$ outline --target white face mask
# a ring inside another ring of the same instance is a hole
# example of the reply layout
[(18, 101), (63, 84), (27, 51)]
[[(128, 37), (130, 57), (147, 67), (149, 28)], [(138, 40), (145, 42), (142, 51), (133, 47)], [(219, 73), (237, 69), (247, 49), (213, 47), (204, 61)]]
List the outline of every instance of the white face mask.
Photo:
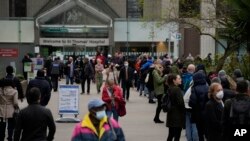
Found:
[(222, 90), (216, 93), (216, 97), (221, 100), (222, 98), (223, 100), (224, 92)]
[(99, 120), (103, 119), (106, 115), (106, 111), (104, 110), (102, 111), (100, 111), (96, 112), (96, 118)]
[(128, 67), (128, 64), (124, 64), (125, 67)]

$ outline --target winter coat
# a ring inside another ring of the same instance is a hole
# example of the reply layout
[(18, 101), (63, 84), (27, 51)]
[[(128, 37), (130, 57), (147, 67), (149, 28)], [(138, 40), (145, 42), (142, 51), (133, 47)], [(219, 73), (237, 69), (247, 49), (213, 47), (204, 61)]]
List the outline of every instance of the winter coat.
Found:
[[(250, 102), (250, 97), (246, 94), (238, 93), (240, 94), (236, 94), (236, 96), (234, 98), (230, 99), (227, 100), (224, 105), (224, 109), (222, 115), (222, 140), (225, 141), (235, 141), (235, 137), (234, 139), (233, 136), (235, 132), (236, 127), (240, 125), (233, 125), (233, 121), (231, 117), (230, 119), (230, 114), (232, 102), (232, 100), (236, 99), (237, 100), (249, 100)], [(250, 129), (250, 124), (245, 124), (244, 127), (246, 129)], [(248, 118), (248, 123), (250, 123), (249, 119)], [(249, 115), (249, 112), (248, 113)]]
[(119, 86), (115, 85), (113, 87), (113, 94), (115, 98), (114, 99), (114, 103), (112, 102), (111, 97), (108, 92), (107, 86), (106, 85), (103, 89), (102, 95), (102, 99), (107, 105), (107, 109), (110, 110), (111, 110), (112, 106), (113, 105), (117, 110), (119, 105), (119, 104), (123, 99), (122, 90)]
[(154, 87), (154, 91), (156, 95), (164, 94), (164, 83), (166, 79), (166, 76), (161, 77), (157, 70), (155, 69), (152, 74), (153, 74)]
[(88, 78), (93, 79), (94, 75), (94, 70), (91, 64), (89, 62), (87, 63), (83, 63), (83, 67), (82, 65), (81, 70), (82, 68), (81, 73), (81, 79), (86, 78)]
[(14, 109), (14, 105), (18, 105), (18, 100), (17, 96), (18, 98), (17, 90), (16, 90), (10, 86), (7, 86), (2, 89), (1, 87), (0, 90), (0, 117), (2, 117), (4, 119), (11, 118), (13, 117)]
[(210, 99), (206, 104), (205, 109), (206, 125), (207, 129), (208, 141), (221, 141), (222, 133), (221, 117), (222, 117), (223, 108), (222, 104), (218, 102), (213, 99)]
[[(21, 139), (21, 141), (52, 141), (54, 137), (55, 131), (56, 129), (54, 121), (52, 114), (50, 110), (38, 104), (34, 103), (35, 104), (31, 104), (25, 108), (21, 110), (18, 117), (14, 135), (14, 141), (20, 141), (20, 137)], [(46, 129), (48, 128), (49, 130)]]
[(113, 140), (114, 134), (113, 132), (112, 134), (112, 130), (108, 122), (108, 118), (106, 117), (103, 118), (100, 122), (100, 126), (99, 133), (97, 132), (95, 127), (91, 121), (90, 117), (89, 119), (89, 114), (87, 114), (80, 123), (76, 124), (75, 129), (74, 127), (73, 134), (71, 140), (72, 141), (125, 141), (125, 138), (122, 130), (118, 123), (113, 119), (109, 119), (110, 124), (112, 124), (114, 131), (117, 137), (117, 140)]
[(198, 72), (193, 75), (193, 80), (194, 84), (191, 90), (191, 93), (189, 102), (189, 106), (192, 107), (192, 121), (196, 123), (199, 122), (203, 122), (205, 121), (204, 117), (205, 118), (204, 112), (205, 106), (208, 100), (208, 92), (209, 86), (207, 84), (205, 75), (201, 72)]
[(36, 77), (36, 78), (30, 81), (27, 88), (27, 93), (32, 87), (36, 87), (39, 88), (40, 92), (41, 90), (41, 98), (40, 103), (42, 106), (46, 106), (48, 103), (50, 99), (51, 95), (51, 89), (48, 81), (43, 77)]
[(184, 104), (183, 95), (181, 89), (177, 86), (170, 86), (168, 90), (169, 95), (170, 93), (170, 98), (171, 106), (170, 110), (167, 114), (167, 122), (166, 126), (169, 127), (179, 127), (184, 128), (185, 126), (185, 108)]
[(118, 82), (119, 84), (121, 82), (123, 88), (127, 86), (128, 84), (131, 88), (132, 87), (132, 83), (134, 76), (134, 70), (130, 67), (127, 68), (128, 70), (127, 69), (128, 73), (128, 80), (126, 80), (126, 68), (124, 67), (122, 67), (120, 71)]

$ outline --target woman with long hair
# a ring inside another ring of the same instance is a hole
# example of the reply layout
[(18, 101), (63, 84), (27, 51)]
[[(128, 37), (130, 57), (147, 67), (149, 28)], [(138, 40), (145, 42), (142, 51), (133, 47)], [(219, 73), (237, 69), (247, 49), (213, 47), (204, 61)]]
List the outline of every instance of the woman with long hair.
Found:
[(155, 123), (162, 123), (164, 122), (159, 119), (160, 113), (162, 109), (161, 104), (162, 104), (161, 100), (164, 93), (164, 84), (166, 80), (166, 76), (163, 76), (163, 69), (164, 69), (162, 65), (158, 64), (157, 65), (156, 63), (155, 68), (152, 73), (153, 77), (154, 90), (155, 96), (156, 94), (157, 102), (158, 102), (155, 115), (154, 120)]
[(8, 141), (12, 141), (12, 138), (15, 125), (15, 119), (13, 118), (13, 114), (15, 110), (15, 108), (18, 108), (18, 93), (16, 89), (14, 87), (14, 83), (12, 79), (8, 79), (4, 78), (0, 80), (0, 140), (3, 141), (4, 141), (6, 128), (6, 125), (8, 125)]
[(222, 124), (221, 126), (222, 114), (224, 105), (222, 100), (224, 95), (222, 86), (218, 83), (212, 83), (210, 87), (209, 86), (209, 91), (208, 96), (210, 100), (206, 103), (205, 109), (206, 125), (208, 141), (218, 141), (222, 140)]
[(166, 126), (169, 128), (169, 132), (168, 136), (167, 141), (172, 141), (173, 139), (173, 137), (175, 141), (179, 141), (181, 133), (182, 128), (186, 127), (185, 126), (185, 109), (182, 91), (179, 85), (181, 85), (182, 80), (181, 79), (180, 75), (174, 74), (169, 74), (168, 77), (167, 82), (169, 87), (168, 92), (171, 104), (171, 107), (168, 113), (167, 114), (167, 122)]

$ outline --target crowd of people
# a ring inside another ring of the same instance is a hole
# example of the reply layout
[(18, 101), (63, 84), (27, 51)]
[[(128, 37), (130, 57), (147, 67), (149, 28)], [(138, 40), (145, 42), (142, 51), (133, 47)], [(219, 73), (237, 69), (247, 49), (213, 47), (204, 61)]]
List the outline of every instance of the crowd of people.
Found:
[[(181, 60), (173, 61), (167, 54), (161, 57), (156, 58), (143, 54), (134, 59), (124, 56), (120, 53), (116, 52), (113, 58), (109, 58), (98, 52), (95, 58), (90, 59), (86, 57), (69, 57), (65, 64), (56, 56), (53, 61), (50, 57), (45, 61), (43, 69), (37, 71), (37, 75), (34, 79), (29, 81), (26, 93), (26, 98), (28, 102), (29, 106), (21, 110), (16, 121), (12, 115), (18, 107), (18, 99), (23, 100), (24, 94), (19, 81), (13, 74), (13, 67), (10, 66), (6, 67), (7, 75), (0, 82), (0, 141), (4, 140), (6, 125), (8, 126), (8, 140), (30, 140), (34, 139), (45, 140), (53, 140), (56, 128), (51, 111), (45, 107), (50, 101), (52, 89), (55, 93), (58, 89), (58, 82), (65, 77), (67, 85), (76, 83), (81, 85), (81, 95), (85, 94), (101, 93), (100, 99), (93, 99), (89, 101), (88, 106), (89, 112), (80, 123), (75, 126), (72, 137), (72, 141), (85, 140), (89, 139), (94, 140), (111, 141), (115, 140), (124, 141), (125, 137), (121, 127), (118, 122), (120, 117), (125, 115), (127, 111), (121, 111), (120, 107), (130, 100), (130, 88), (134, 87), (140, 97), (147, 96), (149, 105), (157, 103), (154, 117), (152, 117), (152, 121), (157, 125), (165, 122), (159, 118), (165, 101), (162, 101), (164, 96), (168, 95), (171, 106), (167, 113), (166, 125), (169, 129), (167, 141), (180, 140), (181, 132), (184, 128), (187, 141), (201, 141), (205, 140), (212, 141), (227, 141), (232, 140), (233, 130), (237, 127), (250, 127), (250, 86), (249, 81), (244, 78), (240, 69), (236, 69), (232, 76), (228, 75), (225, 70), (207, 72), (206, 67), (202, 64), (194, 64), (193, 59), (190, 55), (185, 59), (190, 63), (185, 63)], [(90, 85), (96, 84), (96, 91), (90, 89)], [(46, 133), (47, 126), (49, 129), (48, 136)], [(36, 115), (41, 118), (35, 118), (31, 115)], [(24, 126), (29, 122), (33, 122), (28, 126)], [(29, 61), (27, 55), (24, 61)], [(84, 87), (87, 80), (87, 88)]]

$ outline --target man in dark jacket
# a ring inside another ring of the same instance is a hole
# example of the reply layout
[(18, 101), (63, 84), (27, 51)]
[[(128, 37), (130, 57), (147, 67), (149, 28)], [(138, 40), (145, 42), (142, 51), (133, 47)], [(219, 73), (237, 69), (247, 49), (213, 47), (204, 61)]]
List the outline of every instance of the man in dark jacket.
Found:
[[(243, 80), (237, 83), (237, 87), (236, 89), (237, 93), (235, 97), (231, 99), (228, 99), (225, 103), (224, 110), (222, 116), (222, 131), (223, 141), (234, 141), (238, 139), (238, 140), (243, 141), (248, 141), (250, 137), (250, 96), (246, 93), (248, 93), (248, 85), (247, 81)], [(241, 131), (244, 128), (247, 132), (246, 133), (241, 135)], [(237, 129), (239, 134), (237, 134)]]
[(73, 57), (69, 57), (69, 59), (67, 63), (66, 63), (64, 67), (65, 67), (64, 72), (66, 76), (66, 83), (68, 86), (70, 80), (70, 84), (73, 85), (74, 73), (74, 68), (75, 70), (73, 59)]
[(56, 59), (55, 57), (54, 62), (52, 62), (51, 67), (51, 77), (52, 85), (55, 93), (57, 91), (58, 87), (58, 80), (60, 72), (60, 63), (57, 57)]
[(119, 76), (119, 84), (121, 81), (121, 85), (123, 90), (123, 98), (127, 97), (126, 98), (127, 102), (129, 100), (130, 90), (131, 85), (132, 87), (133, 75), (134, 77), (133, 72), (134, 72), (132, 68), (128, 66), (130, 65), (129, 64), (128, 61), (126, 61), (124, 62), (124, 66), (125, 67), (121, 68)]
[(205, 106), (208, 100), (208, 91), (209, 87), (206, 81), (206, 77), (204, 72), (202, 71), (204, 70), (200, 70), (193, 75), (193, 82), (194, 82), (193, 86), (191, 90), (191, 94), (189, 102), (189, 105), (192, 109), (192, 122), (196, 123), (197, 128), (198, 132), (199, 139), (200, 141), (204, 141), (205, 129), (205, 114), (204, 112)]
[(42, 70), (38, 70), (37, 73), (37, 77), (29, 82), (27, 89), (27, 93), (31, 88), (35, 87), (39, 88), (41, 92), (41, 96), (40, 103), (42, 106), (46, 106), (48, 103), (50, 99), (51, 95), (51, 88), (48, 81), (45, 79), (44, 75), (44, 71)]
[(6, 72), (7, 74), (5, 78), (8, 79), (12, 79), (14, 84), (14, 87), (17, 89), (18, 93), (18, 100), (19, 98), (22, 102), (24, 97), (24, 96), (22, 87), (19, 79), (13, 75), (14, 70), (12, 66), (7, 66), (6, 68)]
[[(39, 89), (34, 87), (29, 90), (26, 96), (29, 106), (21, 110), (18, 117), (14, 135), (14, 141), (20, 141), (20, 137), (22, 141), (30, 141), (34, 140), (45, 141), (51, 141), (53, 140), (56, 129), (54, 121), (52, 114), (50, 110), (38, 104), (41, 96), (41, 93)], [(47, 126), (49, 128), (48, 137), (47, 134)]]
[(27, 53), (22, 60), (23, 66), (23, 75), (26, 81), (27, 79), (27, 72), (24, 71), (25, 62), (26, 63), (31, 63), (32, 61)]
[(92, 63), (91, 65), (88, 58), (84, 58), (83, 64), (82, 64), (80, 68), (81, 70), (81, 81), (82, 93), (80, 94), (84, 94), (85, 92), (85, 83), (87, 79), (87, 94), (91, 93), (90, 92), (90, 83), (92, 78), (93, 80), (94, 74), (94, 70), (92, 66)]

